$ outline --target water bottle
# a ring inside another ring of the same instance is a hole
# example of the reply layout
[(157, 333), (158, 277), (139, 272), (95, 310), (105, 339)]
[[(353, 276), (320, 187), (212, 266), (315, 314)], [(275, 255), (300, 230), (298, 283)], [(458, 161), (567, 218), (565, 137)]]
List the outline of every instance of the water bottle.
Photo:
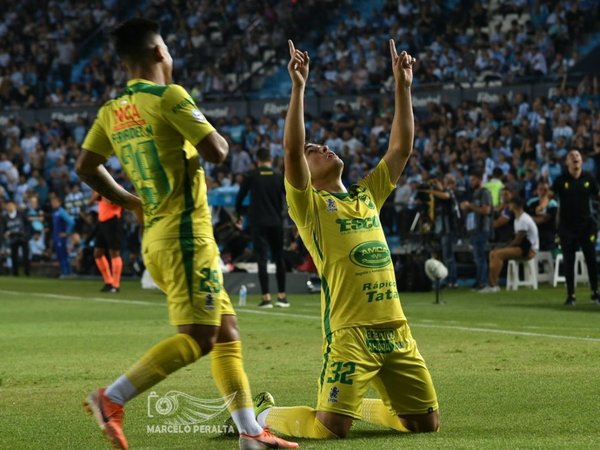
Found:
[(247, 289), (245, 285), (241, 285), (240, 287), (239, 294), (239, 301), (238, 305), (240, 306), (244, 306), (246, 305), (247, 293)]

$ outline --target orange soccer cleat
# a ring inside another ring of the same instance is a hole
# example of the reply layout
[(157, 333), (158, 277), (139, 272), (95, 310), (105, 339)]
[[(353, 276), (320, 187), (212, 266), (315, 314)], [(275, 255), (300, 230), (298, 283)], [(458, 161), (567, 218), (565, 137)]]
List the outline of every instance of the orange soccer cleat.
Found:
[(240, 450), (251, 450), (272, 449), (295, 448), (299, 447), (298, 443), (287, 441), (276, 436), (271, 433), (268, 428), (265, 428), (261, 434), (255, 435), (250, 435), (243, 433), (240, 434), (239, 442)]
[(128, 443), (123, 433), (122, 426), (124, 411), (123, 406), (112, 401), (104, 394), (105, 390), (104, 387), (91, 392), (84, 403), (84, 408), (88, 414), (93, 415), (106, 437), (115, 449), (128, 450)]

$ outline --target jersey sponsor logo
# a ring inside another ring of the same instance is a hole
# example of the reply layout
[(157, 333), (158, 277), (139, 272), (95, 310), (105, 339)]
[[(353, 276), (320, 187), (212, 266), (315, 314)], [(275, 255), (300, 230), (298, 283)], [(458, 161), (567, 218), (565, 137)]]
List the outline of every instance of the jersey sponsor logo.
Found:
[(391, 258), (389, 249), (386, 243), (378, 241), (366, 241), (354, 247), (351, 251), (349, 256), (352, 263), (359, 266), (369, 268), (381, 268), (386, 266), (391, 263)]
[(391, 353), (395, 350), (399, 350), (405, 347), (404, 343), (401, 341), (397, 341), (393, 330), (383, 329), (367, 329), (366, 344), (369, 352), (379, 354)]
[(380, 221), (378, 215), (363, 218), (341, 219), (337, 219), (336, 222), (340, 227), (340, 232), (344, 233), (345, 232), (360, 230), (366, 230), (376, 228), (380, 228)]
[(121, 107), (114, 110), (115, 118), (118, 124), (133, 122), (140, 124), (145, 122), (142, 118), (135, 104), (131, 105), (127, 104), (127, 105)]
[(197, 109), (193, 109), (191, 115), (197, 120), (201, 122), (207, 122), (207, 120), (203, 114)]

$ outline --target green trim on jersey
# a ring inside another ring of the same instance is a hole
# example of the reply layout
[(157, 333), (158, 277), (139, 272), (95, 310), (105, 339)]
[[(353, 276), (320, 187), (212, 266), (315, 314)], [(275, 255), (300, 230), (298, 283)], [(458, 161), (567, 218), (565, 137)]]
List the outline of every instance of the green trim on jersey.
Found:
[(325, 299), (325, 306), (323, 316), (323, 327), (326, 338), (328, 343), (331, 343), (331, 325), (330, 321), (331, 307), (331, 298), (329, 286), (325, 277), (321, 276), (322, 287)]
[[(331, 347), (329, 341), (328, 342), (325, 353), (323, 355), (323, 360), (322, 371), (320, 375), (320, 381), (319, 386), (321, 391), (323, 387), (325, 382), (325, 377), (328, 365), (329, 359), (329, 354), (331, 351)], [(332, 338), (328, 337), (328, 341)]]
[(194, 250), (192, 216), (194, 203), (192, 193), (190, 181), (188, 175), (188, 163), (184, 153), (182, 153), (184, 168), (184, 197), (185, 207), (181, 214), (180, 229), (180, 242), (188, 292), (190, 303), (193, 299), (193, 272)]
[(317, 238), (316, 234), (313, 231), (313, 236), (312, 234), (314, 244), (318, 254), (321, 260), (323, 260), (324, 259), (323, 254), (320, 248)]
[(117, 98), (127, 95), (131, 95), (137, 93), (145, 93), (156, 96), (161, 97), (169, 86), (151, 84), (142, 82), (140, 82), (127, 87)]
[(325, 306), (323, 314), (323, 329), (327, 344), (326, 352), (323, 356), (323, 366), (322, 371), (320, 377), (320, 387), (322, 388), (324, 384), (324, 380), (326, 372), (328, 365), (329, 354), (331, 349), (330, 347), (332, 342), (332, 335), (330, 319), (331, 307), (331, 299), (329, 286), (325, 277), (321, 277), (322, 288), (325, 300)]
[(331, 193), (329, 194), (341, 200), (344, 200), (348, 198), (351, 194), (348, 192), (343, 192), (339, 193)]

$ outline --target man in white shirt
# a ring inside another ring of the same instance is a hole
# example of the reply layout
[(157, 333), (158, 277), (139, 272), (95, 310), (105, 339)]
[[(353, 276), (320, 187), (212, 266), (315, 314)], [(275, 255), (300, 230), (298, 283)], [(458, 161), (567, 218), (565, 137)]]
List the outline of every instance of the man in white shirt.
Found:
[(514, 229), (515, 235), (512, 241), (506, 246), (492, 250), (489, 255), (489, 285), (478, 292), (484, 293), (497, 292), (500, 290), (498, 283), (499, 278), (504, 262), (511, 259), (521, 259), (528, 260), (534, 257), (539, 249), (539, 235), (537, 226), (531, 216), (524, 211), (525, 201), (521, 197), (515, 196), (509, 202), (509, 207), (514, 216)]

